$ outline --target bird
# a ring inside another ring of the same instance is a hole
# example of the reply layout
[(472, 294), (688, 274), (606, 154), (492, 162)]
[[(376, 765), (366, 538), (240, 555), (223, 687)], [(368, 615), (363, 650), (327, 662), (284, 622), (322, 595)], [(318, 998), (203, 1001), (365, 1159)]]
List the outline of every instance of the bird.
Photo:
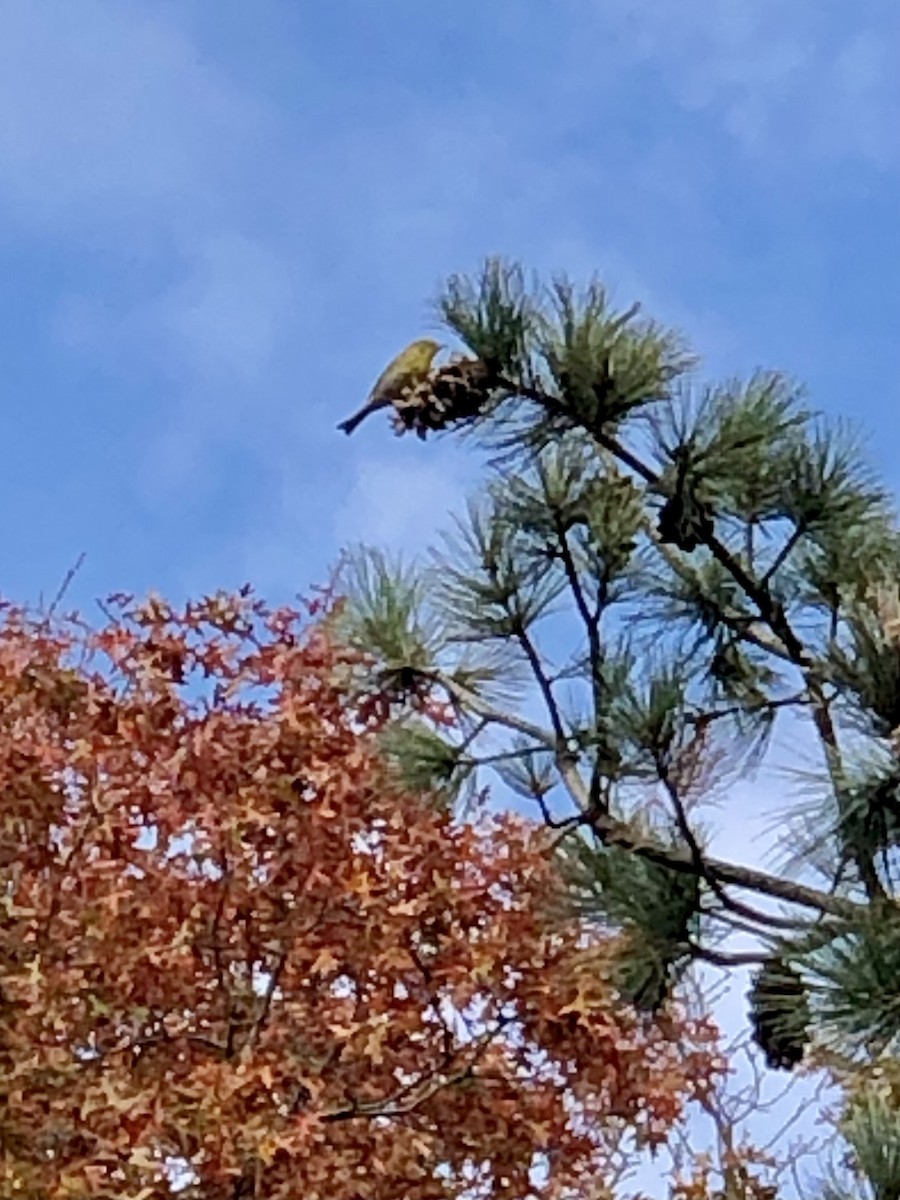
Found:
[(351, 434), (360, 423), (372, 413), (389, 406), (407, 390), (427, 378), (434, 358), (442, 348), (441, 344), (429, 338), (414, 340), (388, 364), (372, 388), (365, 404), (358, 412), (337, 426), (347, 434)]

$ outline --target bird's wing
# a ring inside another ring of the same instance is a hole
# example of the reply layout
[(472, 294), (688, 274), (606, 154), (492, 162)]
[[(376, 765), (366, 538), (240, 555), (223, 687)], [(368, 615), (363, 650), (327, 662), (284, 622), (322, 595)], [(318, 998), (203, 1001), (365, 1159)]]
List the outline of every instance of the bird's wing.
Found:
[(396, 379), (398, 363), (402, 360), (406, 352), (405, 350), (393, 358), (387, 365), (381, 373), (370, 391), (369, 397), (369, 401), (382, 396), (384, 389), (390, 385), (392, 390), (396, 390)]
[(381, 394), (382, 390), (390, 378), (393, 364), (389, 364), (381, 373), (373, 385), (368, 395), (367, 402), (370, 402)]

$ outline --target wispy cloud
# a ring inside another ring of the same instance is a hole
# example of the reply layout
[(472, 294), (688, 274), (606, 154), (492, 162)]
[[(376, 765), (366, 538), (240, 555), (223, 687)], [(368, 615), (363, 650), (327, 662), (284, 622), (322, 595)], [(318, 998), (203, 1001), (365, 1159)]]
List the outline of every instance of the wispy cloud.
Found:
[[(261, 232), (257, 174), (265, 163), (279, 126), (272, 111), (209, 64), (177, 22), (135, 4), (110, 7), (87, 0), (77, 8), (51, 3), (46, 10), (17, 5), (5, 12), (0, 50), (0, 209), (25, 242), (55, 243), (80, 261), (72, 281), (64, 271), (48, 281), (49, 329), (69, 354), (91, 358), (126, 384), (119, 392), (120, 421), (144, 424), (142, 460), (135, 475), (146, 503), (191, 481), (201, 483), (209, 465), (206, 449), (231, 431), (254, 393), (264, 395), (271, 361), (289, 331), (293, 294), (291, 266), (271, 232)], [(160, 393), (152, 411), (132, 408), (143, 388), (130, 388), (155, 376)]]
[(471, 472), (465, 471), (460, 458), (451, 454), (430, 454), (427, 461), (418, 462), (408, 457), (400, 464), (395, 459), (366, 458), (361, 465), (350, 492), (338, 510), (335, 520), (335, 530), (340, 543), (363, 542), (395, 550), (418, 553), (434, 543), (438, 534), (450, 526), (450, 514), (461, 510), (466, 487), (472, 483)]
[[(109, 459), (122, 461), (123, 511), (146, 522), (167, 545), (165, 560), (193, 573), (203, 556), (180, 540), (205, 532), (208, 574), (259, 554), (306, 560), (365, 518), (374, 531), (398, 520), (365, 498), (405, 487), (402, 473), (437, 474), (434, 495), (444, 497), (446, 468), (430, 446), (397, 453), (389, 443), (338, 437), (333, 424), (358, 403), (379, 367), (409, 336), (432, 325), (424, 302), (448, 271), (471, 268), (487, 251), (513, 254), (543, 269), (600, 270), (625, 302), (640, 297), (651, 311), (686, 328), (719, 367), (750, 366), (770, 356), (761, 332), (776, 336), (819, 251), (791, 215), (816, 188), (802, 173), (844, 151), (867, 163), (891, 162), (897, 88), (885, 50), (896, 18), (874, 2), (838, 20), (809, 0), (797, 4), (628, 0), (570, 0), (550, 17), (537, 2), (462, 3), (424, 18), (410, 3), (374, 14), (362, 0), (346, 0), (347, 27), (288, 5), (205, 18), (200, 5), (47, 2), (6, 11), (0, 48), (0, 242), (55, 261), (40, 282), (41, 360), (59, 356), (59, 374), (91, 382), (56, 395), (59, 410), (101, 417)], [(78, 445), (82, 492), (104, 508), (98, 447), (87, 439)], [(800, 311), (791, 323), (791, 353), (822, 340)]]
[[(52, 2), (45, 7), (15, 5), (4, 11), (0, 56), (0, 202), (23, 226), (102, 240), (132, 237), (140, 226), (199, 226), (200, 219), (215, 219), (225, 187), (232, 191), (238, 179), (235, 158), (245, 162), (248, 147), (266, 131), (264, 107), (232, 88), (213, 67), (198, 61), (195, 48), (176, 26), (135, 5), (109, 6), (87, 0), (75, 7)], [(147, 248), (136, 244), (134, 252), (140, 256)]]
[(740, 0), (675, 0), (662, 6), (649, 0), (604, 0), (592, 7), (596, 30), (614, 37), (618, 70), (643, 65), (657, 71), (677, 105), (690, 112), (705, 112), (748, 153), (767, 158), (769, 166), (848, 157), (881, 166), (898, 164), (900, 145), (896, 132), (900, 115), (900, 86), (891, 51), (900, 36), (900, 16), (894, 7), (871, 2), (840, 9), (805, 0), (788, 5), (771, 0), (747, 4)]

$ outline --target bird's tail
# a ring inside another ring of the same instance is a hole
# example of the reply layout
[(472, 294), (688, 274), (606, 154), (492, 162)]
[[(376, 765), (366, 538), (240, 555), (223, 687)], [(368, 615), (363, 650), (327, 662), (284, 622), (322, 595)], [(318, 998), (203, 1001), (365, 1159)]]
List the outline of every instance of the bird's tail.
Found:
[(383, 399), (371, 400), (356, 413), (338, 425), (337, 428), (350, 435), (356, 428), (360, 424), (371, 414), (389, 405), (390, 401)]
[(363, 412), (360, 412), (338, 424), (337, 429), (348, 435), (352, 433), (356, 428), (364, 419), (367, 414)]

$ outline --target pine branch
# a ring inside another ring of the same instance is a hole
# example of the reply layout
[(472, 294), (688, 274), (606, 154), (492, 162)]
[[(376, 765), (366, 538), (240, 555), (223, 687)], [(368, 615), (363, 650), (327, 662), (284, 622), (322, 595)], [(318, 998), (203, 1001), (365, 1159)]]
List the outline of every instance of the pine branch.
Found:
[(524, 735), (552, 753), (556, 753), (559, 747), (557, 737), (546, 728), (510, 712), (498, 709), (481, 698), (477, 693), (461, 684), (443, 671), (424, 672), (424, 677), (445, 690), (453, 701), (472, 714), (481, 718), (488, 724), (496, 725)]
[[(726, 570), (758, 608), (761, 619), (782, 645), (789, 660), (802, 669), (808, 670), (818, 666), (791, 627), (781, 607), (772, 596), (768, 586), (753, 578), (710, 529), (700, 539), (714, 557)], [(585, 427), (585, 431), (605, 450), (628, 467), (643, 480), (651, 492), (662, 497), (668, 496), (659, 474), (645, 463), (614, 436), (604, 430)], [(525, 386), (509, 380), (500, 380), (500, 385), (560, 415), (569, 415), (558, 399), (537, 385)]]
[(715, 966), (727, 968), (756, 965), (765, 960), (765, 955), (760, 952), (735, 952), (731, 953), (709, 949), (691, 942), (690, 947), (698, 961), (703, 961)]
[(709, 910), (704, 914), (708, 919), (722, 922), (732, 930), (758, 936), (761, 932), (760, 927), (766, 927), (786, 933), (798, 933), (808, 929), (808, 919), (797, 917), (793, 918), (783, 917), (754, 908), (732, 897), (728, 910)]
[[(602, 589), (595, 610), (591, 611), (581, 583), (566, 532), (557, 518), (556, 529), (563, 566), (573, 599), (585, 630), (588, 646), (588, 664), (591, 675), (591, 687), (595, 722), (599, 717), (603, 699), (600, 678), (601, 654), (600, 623), (603, 602)], [(594, 764), (590, 785), (590, 803), (592, 808), (600, 807), (602, 786), (601, 765), (599, 760)]]
[[(760, 618), (783, 646), (790, 660), (801, 669), (807, 671), (814, 668), (817, 664), (793, 630), (781, 606), (773, 597), (767, 583), (753, 578), (712, 530), (697, 535), (714, 557), (757, 608)], [(659, 495), (666, 495), (660, 476), (628, 450), (613, 436), (603, 431), (587, 430), (600, 444), (642, 477), (650, 490)]]
[(664, 764), (660, 764), (660, 779), (673, 807), (677, 826), (690, 852), (696, 875), (707, 883), (719, 901), (728, 908), (730, 902), (727, 894), (719, 883), (714, 874), (708, 870), (707, 863), (704, 852), (692, 830), (685, 806), (676, 786)]
[(554, 731), (557, 747), (563, 747), (566, 742), (566, 733), (561, 714), (549, 679), (545, 671), (538, 652), (524, 625), (517, 620), (514, 634), (524, 653), (546, 706)]
[[(454, 701), (489, 723), (526, 735), (552, 753), (564, 787), (581, 814), (580, 825), (590, 827), (604, 845), (618, 846), (650, 861), (683, 873), (696, 874), (695, 856), (689, 848), (672, 848), (636, 835), (629, 825), (607, 813), (597, 812), (591, 803), (590, 791), (578, 769), (576, 756), (549, 730), (514, 714), (497, 709), (443, 673), (436, 672), (429, 675), (433, 682), (444, 688)], [(865, 911), (865, 905), (759, 870), (704, 855), (705, 875), (720, 884), (733, 886), (838, 917), (853, 919)]]
[[(858, 919), (866, 910), (865, 905), (752, 868), (711, 857), (705, 857), (706, 870), (720, 883), (755, 892), (830, 915), (848, 920)], [(636, 837), (627, 824), (606, 816), (595, 816), (586, 822), (605, 844), (619, 846), (651, 861), (678, 871), (695, 874), (694, 856), (686, 849), (670, 849)]]
[[(773, 631), (760, 621), (748, 621), (747, 614), (717, 605), (717, 614), (722, 623), (737, 634), (741, 638), (785, 662), (796, 665), (789, 648)], [(688, 583), (694, 583), (694, 576), (690, 566), (682, 554), (675, 549), (661, 542), (658, 533), (649, 527), (646, 531), (653, 541), (656, 549), (665, 560), (670, 569)]]
[(763, 586), (767, 586), (784, 564), (801, 539), (807, 532), (805, 525), (798, 522), (783, 544), (762, 578), (761, 582)]
[[(774, 638), (779, 654), (801, 671), (811, 700), (814, 724), (824, 752), (828, 769), (835, 791), (840, 791), (844, 778), (842, 756), (824, 685), (827, 673), (793, 629), (781, 604), (773, 595), (769, 586), (770, 574), (756, 580), (718, 537), (711, 523), (697, 527), (696, 536), (755, 606), (764, 627)], [(661, 496), (668, 495), (660, 475), (644, 462), (608, 430), (582, 424), (585, 430), (601, 448), (626, 465), (642, 479), (650, 491)], [(500, 380), (501, 385), (538, 404), (549, 412), (573, 419), (561, 402), (539, 385), (516, 384), (509, 380)], [(853, 856), (869, 899), (878, 899), (886, 894), (872, 862), (861, 852)], [(748, 640), (757, 641), (759, 637), (744, 626), (739, 633)], [(666, 556), (669, 561), (678, 557), (673, 554)]]

